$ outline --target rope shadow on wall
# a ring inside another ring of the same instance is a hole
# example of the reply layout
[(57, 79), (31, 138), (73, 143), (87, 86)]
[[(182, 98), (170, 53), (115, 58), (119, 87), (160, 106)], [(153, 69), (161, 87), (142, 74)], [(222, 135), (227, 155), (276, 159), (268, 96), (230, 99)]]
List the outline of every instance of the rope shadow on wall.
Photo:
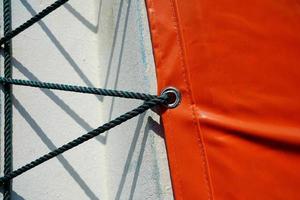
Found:
[[(108, 96), (117, 96), (121, 95), (127, 98), (134, 98), (142, 99), (145, 101), (143, 105), (115, 119), (108, 123), (107, 123), (100, 127), (66, 144), (59, 148), (55, 149), (51, 152), (24, 166), (16, 170), (6, 173), (5, 172), (5, 176), (0, 178), (0, 183), (4, 184), (23, 173), (41, 164), (46, 161), (55, 157), (68, 150), (73, 148), (78, 145), (79, 145), (88, 140), (95, 137), (100, 134), (138, 115), (142, 113), (152, 107), (166, 103), (167, 96), (164, 95), (159, 97), (154, 95), (150, 95), (137, 93), (132, 93), (124, 91), (115, 91), (114, 89), (114, 94), (108, 94)], [(12, 84), (19, 84), (16, 82), (23, 80), (7, 79), (3, 78), (1, 81), (4, 86)], [(27, 82), (27, 84), (20, 84), (22, 85), (29, 86), (32, 84), (32, 80), (31, 83)], [(6, 44), (6, 42), (2, 37), (2, 42)], [(65, 85), (60, 85), (61, 88), (65, 87)], [(71, 91), (69, 88), (64, 90)], [(66, 1), (56, 1), (59, 2), (67, 2)], [(39, 82), (40, 86), (41, 87), (42, 82)], [(129, 97), (128, 95), (133, 95), (133, 97)], [(49, 83), (45, 83), (43, 84), (49, 85)], [(91, 89), (96, 89), (94, 88), (88, 88)], [(78, 87), (77, 85), (73, 87)], [(4, 198), (10, 198), (10, 194), (9, 197)], [(141, 98), (141, 94), (143, 97)], [(52, 88), (47, 88), (50, 89)]]

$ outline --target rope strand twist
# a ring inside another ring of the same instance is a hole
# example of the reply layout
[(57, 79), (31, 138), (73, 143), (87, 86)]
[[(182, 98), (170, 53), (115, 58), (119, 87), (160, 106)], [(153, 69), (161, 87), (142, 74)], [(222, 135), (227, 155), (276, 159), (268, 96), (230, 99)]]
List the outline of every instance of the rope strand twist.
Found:
[(0, 185), (2, 185), (7, 182), (33, 168), (59, 155), (85, 142), (97, 136), (102, 133), (107, 131), (121, 124), (155, 106), (159, 105), (166, 104), (167, 100), (167, 96), (161, 96), (154, 99), (144, 102), (144, 104), (124, 114), (105, 124), (81, 136), (50, 152), (29, 163), (18, 169), (11, 172), (0, 178)]
[(22, 32), (45, 17), (52, 12), (70, 0), (58, 0), (40, 12), (12, 31), (9, 31), (4, 37), (0, 39), (0, 46), (4, 44), (7, 40), (8, 41)]
[[(13, 154), (12, 133), (13, 130), (12, 125), (12, 94), (11, 85), (7, 85), (3, 87), (4, 97), (4, 175), (11, 173), (12, 169), (13, 158)], [(10, 39), (4, 40), (4, 47), (3, 51), (4, 59), (4, 78), (12, 78), (12, 44)], [(4, 31), (4, 36), (7, 36), (11, 31), (12, 24), (11, 19), (11, 0), (3, 0), (3, 9)], [(3, 192), (3, 200), (10, 200), (11, 196), (12, 184), (10, 180), (4, 185)]]
[[(4, 141), (4, 176), (0, 178), (0, 186), (4, 186), (4, 200), (11, 200), (11, 183), (12, 179), (69, 150), (119, 125), (156, 106), (168, 104), (169, 97), (166, 93), (159, 96), (142, 93), (126, 91), (114, 90), (90, 87), (53, 83), (16, 79), (12, 79), (12, 62), (11, 39), (33, 25), (70, 0), (58, 0), (15, 29), (11, 31), (11, 0), (3, 0), (4, 35), (0, 40), (0, 46), (4, 45), (4, 77), (0, 77), (0, 85), (2, 85), (4, 90), (4, 99), (5, 105), (4, 112), (5, 116)], [(27, 164), (15, 170), (12, 170), (12, 96), (11, 91), (12, 85), (16, 85), (48, 89), (91, 94), (143, 100), (145, 102), (140, 106), (130, 111), (79, 137), (46, 154)]]

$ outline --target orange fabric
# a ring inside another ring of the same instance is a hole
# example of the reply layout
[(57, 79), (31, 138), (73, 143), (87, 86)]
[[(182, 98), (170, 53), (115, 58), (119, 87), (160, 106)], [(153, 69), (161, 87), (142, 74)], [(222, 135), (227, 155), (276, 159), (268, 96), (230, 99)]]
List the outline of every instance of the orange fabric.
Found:
[(300, 0), (156, 0), (147, 0), (147, 5), (158, 79), (159, 91), (168, 86), (176, 86), (181, 92), (183, 97), (181, 106), (163, 113), (163, 122), (165, 130), (168, 155), (174, 192), (176, 200), (207, 200), (211, 199), (224, 200), (278, 200), (300, 199), (300, 91)]

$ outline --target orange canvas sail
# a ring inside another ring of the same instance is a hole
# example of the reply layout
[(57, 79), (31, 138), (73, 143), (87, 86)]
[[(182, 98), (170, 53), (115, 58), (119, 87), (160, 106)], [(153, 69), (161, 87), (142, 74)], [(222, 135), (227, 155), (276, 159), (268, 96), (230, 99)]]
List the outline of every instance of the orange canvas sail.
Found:
[(147, 6), (157, 71), (159, 90), (171, 86), (178, 88), (182, 96), (182, 103), (176, 108), (165, 111), (163, 118), (172, 182), (176, 200), (207, 200), (211, 199), (226, 200), (241, 199), (270, 200), (278, 199), (287, 200), (300, 198), (300, 174), (299, 170), (300, 162), (300, 50), (300, 0), (262, 0), (256, 1), (243, 0), (147, 0)]

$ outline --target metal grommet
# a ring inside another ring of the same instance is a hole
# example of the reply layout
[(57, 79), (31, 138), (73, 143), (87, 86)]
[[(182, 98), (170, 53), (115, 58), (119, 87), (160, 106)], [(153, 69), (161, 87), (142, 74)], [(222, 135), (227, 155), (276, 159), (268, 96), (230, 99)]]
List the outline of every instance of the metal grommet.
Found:
[(168, 98), (167, 102), (166, 107), (170, 108), (174, 108), (178, 106), (180, 104), (181, 100), (181, 94), (179, 90), (177, 88), (173, 87), (168, 87), (164, 89), (161, 93), (161, 95), (167, 95), (168, 97)]

